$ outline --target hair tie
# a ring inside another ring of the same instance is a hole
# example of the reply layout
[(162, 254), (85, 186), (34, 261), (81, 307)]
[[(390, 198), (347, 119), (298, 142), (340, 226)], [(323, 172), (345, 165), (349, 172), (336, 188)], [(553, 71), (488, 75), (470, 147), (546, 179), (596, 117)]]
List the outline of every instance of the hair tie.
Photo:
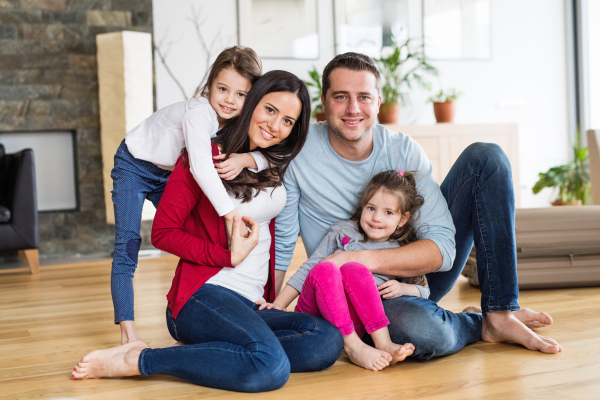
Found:
[(400, 170), (396, 171), (402, 176), (404, 176), (404, 172)]

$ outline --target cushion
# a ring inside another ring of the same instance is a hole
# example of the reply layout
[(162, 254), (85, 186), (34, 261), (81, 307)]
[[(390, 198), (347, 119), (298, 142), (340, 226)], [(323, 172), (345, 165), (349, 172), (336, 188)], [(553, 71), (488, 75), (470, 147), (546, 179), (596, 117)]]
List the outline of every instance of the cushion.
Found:
[(0, 223), (6, 223), (10, 222), (11, 217), (11, 213), (9, 209), (7, 207), (0, 205)]

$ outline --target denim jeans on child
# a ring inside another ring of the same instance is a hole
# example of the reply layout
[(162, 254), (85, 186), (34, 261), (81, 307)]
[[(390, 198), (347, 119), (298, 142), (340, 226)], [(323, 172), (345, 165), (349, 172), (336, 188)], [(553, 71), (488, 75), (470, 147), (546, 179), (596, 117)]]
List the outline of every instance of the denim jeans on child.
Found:
[(264, 309), (259, 311), (257, 305), (229, 289), (205, 283), (188, 301), (174, 321), (167, 307), (167, 325), (174, 339), (186, 345), (159, 349), (144, 349), (140, 355), (138, 366), (142, 375), (163, 374), (177, 377), (196, 384), (222, 389), (246, 392), (259, 392), (278, 389), (287, 382), (290, 372), (318, 371), (329, 367), (339, 358), (343, 345), (343, 339), (337, 329), (323, 319), (307, 314)]
[(111, 289), (115, 312), (115, 323), (124, 320), (134, 320), (134, 295), (132, 279), (137, 266), (138, 254), (141, 244), (140, 232), (142, 207), (146, 197), (157, 207), (167, 181), (172, 171), (164, 170), (149, 162), (137, 159), (129, 152), (123, 139), (115, 155), (114, 167), (111, 172), (113, 183), (112, 197), (115, 217), (115, 244), (111, 278)]
[(451, 169), (441, 186), (441, 190), (448, 204), (456, 230), (456, 256), (452, 269), (446, 272), (429, 273), (427, 277), (431, 293), (430, 300), (416, 297), (401, 297), (383, 301), (383, 305), (390, 322), (389, 329), (392, 340), (396, 343), (413, 343), (416, 348), (414, 356), (421, 359), (452, 354), (461, 349), (467, 344), (481, 339), (481, 315), (472, 313), (452, 313), (437, 306), (436, 302), (449, 292), (461, 273), (474, 242), (477, 252), (477, 264), (481, 295), (481, 304), (484, 315), (488, 312), (518, 310), (518, 286), (516, 270), (516, 248), (514, 230), (514, 194), (510, 162), (499, 146), (487, 143), (476, 143), (469, 146), (461, 155)]

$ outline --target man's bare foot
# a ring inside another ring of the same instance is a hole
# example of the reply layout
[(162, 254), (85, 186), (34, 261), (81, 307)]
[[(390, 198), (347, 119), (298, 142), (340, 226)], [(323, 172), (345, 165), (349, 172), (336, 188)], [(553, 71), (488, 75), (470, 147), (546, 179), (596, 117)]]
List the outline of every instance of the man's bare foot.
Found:
[[(553, 320), (550, 315), (544, 312), (536, 312), (530, 309), (525, 308), (513, 312), (513, 315), (530, 329), (541, 328), (546, 327), (552, 324)], [(463, 312), (469, 312), (482, 314), (482, 311), (481, 307), (475, 306), (469, 306), (464, 309)]]
[(376, 349), (362, 342), (355, 332), (344, 337), (344, 349), (353, 363), (361, 367), (375, 371), (381, 370), (388, 366), (392, 360), (392, 356), (385, 351)]
[(415, 347), (413, 344), (409, 343), (402, 345), (396, 344), (390, 341), (389, 343), (382, 346), (377, 346), (377, 349), (382, 350), (390, 354), (392, 358), (389, 364), (394, 364), (398, 362), (404, 361), (406, 358), (413, 354)]
[(482, 340), (490, 342), (508, 342), (521, 344), (528, 349), (545, 353), (557, 353), (562, 351), (562, 347), (555, 341), (548, 337), (541, 336), (532, 331), (523, 323), (510, 311), (504, 311), (502, 312), (490, 312), (485, 315), (482, 321)]
[(550, 315), (544, 312), (536, 312), (529, 309), (525, 308), (520, 310), (512, 312), (515, 317), (529, 328), (532, 329), (546, 327), (552, 324), (553, 320)]
[(112, 348), (103, 350), (93, 351), (82, 358), (75, 368), (72, 376), (75, 380), (84, 379), (90, 379), (106, 377), (118, 377), (139, 375), (138, 362), (139, 356), (142, 350), (149, 347), (144, 341), (135, 341), (130, 343)]

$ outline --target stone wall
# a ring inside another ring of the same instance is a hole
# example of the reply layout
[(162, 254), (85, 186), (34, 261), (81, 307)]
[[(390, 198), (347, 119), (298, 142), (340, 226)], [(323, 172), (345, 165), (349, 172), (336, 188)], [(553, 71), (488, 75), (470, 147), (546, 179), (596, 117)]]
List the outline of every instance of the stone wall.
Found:
[[(76, 153), (79, 205), (78, 211), (40, 213), (40, 257), (53, 257), (77, 254), (111, 252), (114, 241), (114, 226), (106, 225), (102, 178), (102, 160), (100, 146), (98, 93), (95, 35), (102, 33), (129, 30), (152, 33), (152, 0), (0, 0), (0, 132), (67, 130), (74, 131), (77, 139)], [(150, 247), (149, 234), (151, 223), (144, 223), (142, 229), (143, 247)], [(0, 253), (0, 262), (16, 259), (16, 252)]]

